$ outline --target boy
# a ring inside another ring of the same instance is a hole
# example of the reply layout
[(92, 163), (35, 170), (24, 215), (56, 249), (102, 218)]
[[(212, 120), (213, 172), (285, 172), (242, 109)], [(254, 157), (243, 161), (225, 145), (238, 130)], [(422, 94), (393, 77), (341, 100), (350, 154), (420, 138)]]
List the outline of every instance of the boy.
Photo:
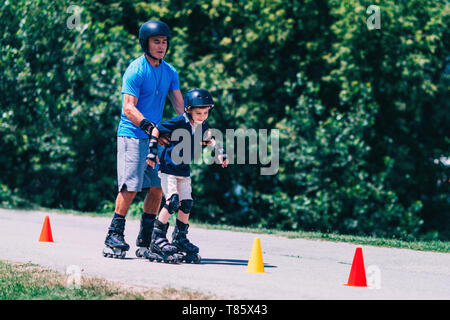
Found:
[[(147, 257), (152, 261), (178, 262), (181, 257), (182, 261), (199, 263), (201, 258), (198, 254), (199, 248), (191, 243), (186, 237), (189, 226), (188, 222), (193, 202), (191, 194), (190, 163), (194, 156), (194, 135), (196, 130), (201, 130), (202, 145), (212, 145), (223, 168), (227, 167), (228, 163), (225, 152), (210, 135), (206, 121), (213, 106), (213, 99), (207, 90), (201, 89), (192, 89), (186, 93), (184, 101), (185, 113), (158, 125), (152, 130), (147, 160), (147, 164), (154, 168), (157, 161), (160, 165), (159, 175), (166, 202), (154, 224), (150, 247)], [(161, 159), (158, 159), (157, 140), (161, 134), (171, 134), (178, 129), (188, 130), (190, 141), (184, 143), (191, 143), (191, 156), (187, 155), (188, 162), (173, 158), (177, 155), (182, 157), (181, 152), (177, 154), (176, 146), (184, 140), (172, 141), (162, 152)], [(172, 237), (172, 245), (167, 241), (166, 234), (169, 225), (168, 221), (171, 214), (175, 213), (179, 208), (176, 223)], [(178, 253), (183, 253), (182, 258)]]

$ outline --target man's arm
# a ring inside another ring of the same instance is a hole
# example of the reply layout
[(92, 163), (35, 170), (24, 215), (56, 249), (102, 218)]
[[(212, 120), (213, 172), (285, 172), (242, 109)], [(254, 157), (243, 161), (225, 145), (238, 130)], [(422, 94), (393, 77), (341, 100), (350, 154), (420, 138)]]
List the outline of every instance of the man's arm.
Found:
[(177, 90), (169, 91), (168, 96), (174, 109), (177, 113), (179, 115), (183, 114), (184, 112), (184, 101), (180, 90), (179, 89)]
[(138, 127), (143, 119), (145, 118), (142, 114), (136, 107), (138, 100), (138, 98), (132, 95), (127, 94), (123, 94), (123, 98), (124, 102), (123, 101), (124, 111), (124, 115)]
[(132, 95), (127, 94), (123, 94), (124, 104), (124, 114), (130, 121), (149, 135), (150, 135), (151, 131), (155, 124), (145, 118), (142, 114), (136, 107), (138, 100), (138, 98)]

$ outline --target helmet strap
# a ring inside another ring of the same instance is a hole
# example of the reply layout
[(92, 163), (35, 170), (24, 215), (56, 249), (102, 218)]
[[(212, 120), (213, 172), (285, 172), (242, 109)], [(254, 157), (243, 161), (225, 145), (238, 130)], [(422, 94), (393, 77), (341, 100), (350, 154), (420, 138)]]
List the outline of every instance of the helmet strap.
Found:
[(161, 63), (161, 59), (158, 59), (150, 54), (150, 53), (147, 49), (147, 52), (145, 52), (145, 55), (149, 58), (153, 60), (154, 60), (158, 61), (158, 65), (162, 64)]

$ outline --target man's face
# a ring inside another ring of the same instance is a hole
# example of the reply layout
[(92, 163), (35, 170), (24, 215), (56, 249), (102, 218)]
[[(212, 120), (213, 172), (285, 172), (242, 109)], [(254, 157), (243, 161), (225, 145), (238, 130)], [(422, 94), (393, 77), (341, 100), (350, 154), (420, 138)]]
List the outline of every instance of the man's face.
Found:
[(206, 106), (204, 107), (199, 107), (193, 108), (189, 111), (191, 115), (193, 120), (196, 124), (200, 124), (202, 123), (208, 118), (210, 106)]
[(149, 49), (150, 54), (154, 57), (158, 59), (163, 59), (167, 50), (167, 44), (168, 46), (167, 37), (165, 36), (154, 36), (156, 37), (151, 37), (148, 39)]

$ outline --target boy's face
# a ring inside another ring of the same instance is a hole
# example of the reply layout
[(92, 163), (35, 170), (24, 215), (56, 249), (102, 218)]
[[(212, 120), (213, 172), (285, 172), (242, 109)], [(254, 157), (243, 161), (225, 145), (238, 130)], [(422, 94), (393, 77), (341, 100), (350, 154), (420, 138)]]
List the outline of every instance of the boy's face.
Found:
[(196, 124), (200, 124), (202, 123), (207, 119), (209, 115), (209, 111), (210, 107), (208, 106), (204, 106), (206, 107), (200, 107), (192, 108), (188, 111), (191, 115), (192, 119)]
[(150, 54), (154, 57), (158, 59), (163, 59), (166, 53), (167, 49), (167, 37), (163, 36), (154, 36), (156, 37), (151, 37), (148, 39), (149, 49)]

